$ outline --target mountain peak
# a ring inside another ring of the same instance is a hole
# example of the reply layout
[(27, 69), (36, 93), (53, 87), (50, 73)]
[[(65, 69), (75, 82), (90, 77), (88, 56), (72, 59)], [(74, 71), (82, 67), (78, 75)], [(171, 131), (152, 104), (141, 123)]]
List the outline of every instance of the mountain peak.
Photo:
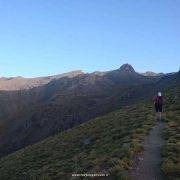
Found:
[(134, 73), (135, 71), (133, 67), (129, 64), (127, 63), (128, 64), (124, 64), (118, 69), (123, 72)]

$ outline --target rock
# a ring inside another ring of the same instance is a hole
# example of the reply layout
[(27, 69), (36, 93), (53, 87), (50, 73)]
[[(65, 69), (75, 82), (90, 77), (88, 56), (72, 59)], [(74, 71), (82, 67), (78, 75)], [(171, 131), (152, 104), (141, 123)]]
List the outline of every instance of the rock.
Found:
[(88, 136), (84, 141), (85, 146), (86, 145), (90, 144), (91, 140), (90, 136), (89, 138)]
[(130, 147), (130, 143), (123, 143), (122, 147), (125, 148), (129, 148)]

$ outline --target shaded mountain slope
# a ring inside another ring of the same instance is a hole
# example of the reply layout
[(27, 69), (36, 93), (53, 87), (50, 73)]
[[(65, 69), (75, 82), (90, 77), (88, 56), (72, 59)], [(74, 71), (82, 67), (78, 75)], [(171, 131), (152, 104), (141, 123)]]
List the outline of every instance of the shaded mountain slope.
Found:
[[(0, 178), (3, 179), (49, 179), (58, 179), (71, 178), (72, 173), (105, 173), (114, 179), (127, 179), (129, 175), (128, 173), (133, 163), (134, 155), (143, 151), (143, 142), (151, 128), (155, 125), (154, 116), (154, 108), (151, 101), (142, 101), (142, 102), (132, 106), (125, 107), (100, 117), (95, 118), (90, 121), (46, 139), (36, 144), (27, 147), (12, 154), (0, 159)], [(176, 80), (176, 85), (168, 89), (164, 92), (166, 100), (165, 109), (165, 119), (168, 125), (164, 132), (166, 141), (162, 153), (163, 159), (162, 169), (168, 179), (179, 179), (179, 143), (179, 133), (178, 129), (179, 111), (180, 83)]]
[[(12, 111), (12, 105), (15, 110), (6, 118), (2, 117), (0, 123), (3, 130), (0, 137), (1, 144), (0, 145), (0, 155), (2, 156), (12, 152), (25, 146), (34, 143), (58, 132), (63, 131), (89, 120), (92, 118), (105, 114), (121, 107), (132, 104), (144, 99), (149, 98), (160, 89), (162, 90), (175, 85), (177, 78), (177, 74), (160, 78), (150, 78), (144, 77), (136, 73), (131, 66), (125, 65), (124, 67), (112, 72), (112, 71), (103, 76), (99, 76), (95, 74), (86, 74), (70, 78), (65, 77), (58, 80), (55, 80), (44, 86), (25, 91), (10, 92), (14, 94), (9, 95), (6, 91), (6, 97), (14, 97), (9, 102), (8, 108)], [(13, 101), (15, 97), (17, 101)]]
[[(0, 113), (0, 118), (3, 118), (18, 111), (23, 108), (23, 110), (28, 107), (28, 108), (34, 104), (42, 103), (44, 104), (51, 101), (56, 100), (55, 98), (66, 96), (70, 96), (78, 94), (79, 95), (95, 96), (99, 97), (103, 97), (111, 95), (112, 90), (123, 88), (133, 85), (140, 84), (145, 84), (153, 82), (158, 80), (160, 78), (152, 78), (144, 77), (136, 73), (130, 65), (129, 65), (133, 72), (131, 73), (126, 72), (122, 67), (120, 69), (112, 71), (106, 73), (102, 76), (95, 73), (89, 74), (78, 74), (71, 78), (67, 77), (62, 77), (58, 79), (52, 79), (48, 84), (41, 86), (36, 87), (29, 90), (23, 90), (23, 89), (16, 91), (0, 91), (0, 101), (2, 102), (0, 108), (1, 108)], [(13, 89), (14, 85), (10, 83)], [(1, 86), (1, 81), (0, 84)]]
[(1, 159), (0, 162), (0, 179), (22, 179), (45, 178), (58, 179), (67, 177), (70, 178), (72, 173), (92, 173), (96, 172), (107, 173), (111, 176), (120, 177), (126, 175), (127, 169), (131, 166), (133, 154), (141, 150), (141, 143), (142, 139), (147, 133), (154, 123), (152, 113), (152, 109), (151, 105), (143, 103), (138, 105), (121, 109), (101, 117), (99, 117), (88, 122), (49, 138), (32, 146), (30, 146), (15, 153)]

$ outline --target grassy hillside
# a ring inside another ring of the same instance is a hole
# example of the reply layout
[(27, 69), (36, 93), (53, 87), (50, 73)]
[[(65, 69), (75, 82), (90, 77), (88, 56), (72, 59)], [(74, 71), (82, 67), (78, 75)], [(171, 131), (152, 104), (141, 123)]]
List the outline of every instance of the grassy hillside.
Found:
[[(138, 152), (142, 151), (142, 145), (143, 137), (147, 135), (152, 126), (155, 124), (152, 103), (143, 102), (136, 105), (124, 107), (124, 108), (94, 119), (88, 122), (56, 135), (38, 143), (27, 147), (0, 160), (0, 179), (6, 180), (7, 179), (65, 179), (63, 178), (70, 179), (72, 173), (106, 173), (115, 178), (120, 179), (126, 179), (128, 176), (128, 170), (132, 164), (133, 155)], [(165, 94), (165, 121), (167, 122), (167, 126), (163, 133), (166, 140), (166, 144), (162, 151), (163, 158), (162, 169), (168, 179), (178, 179), (180, 176), (179, 171), (180, 173), (180, 128), (180, 93), (179, 84), (177, 84), (176, 88), (173, 88)]]
[[(125, 105), (134, 103), (140, 100), (148, 97), (153, 85), (161, 78), (157, 77), (145, 77), (135, 72), (129, 65), (126, 65), (117, 70), (111, 71), (102, 75), (92, 73), (88, 74), (84, 74), (70, 78), (66, 77), (51, 81), (50, 83), (27, 90), (11, 91), (0, 91), (0, 126), (2, 130), (0, 138), (0, 157), (5, 156), (29, 145), (35, 143), (53, 135), (71, 128), (96, 117), (101, 116), (120, 108)], [(143, 93), (145, 89), (140, 87), (148, 87), (148, 92)]]
[(171, 179), (175, 180), (176, 179), (180, 179), (180, 86), (177, 86), (177, 88), (170, 90), (166, 95), (166, 102), (165, 111), (166, 115), (165, 119), (167, 123), (167, 126), (164, 132), (164, 135), (166, 140), (166, 144), (164, 148), (163, 147), (162, 155), (164, 156), (164, 160), (162, 165), (162, 169), (164, 172), (167, 178), (167, 179)]
[(0, 179), (45, 179), (60, 179), (65, 176), (70, 178), (72, 173), (107, 173), (111, 176), (121, 178), (126, 177), (128, 168), (132, 165), (133, 154), (142, 150), (141, 142), (143, 138), (154, 124), (154, 119), (152, 109), (152, 105), (143, 103), (141, 103), (135, 106), (126, 107), (101, 117), (99, 117), (79, 126), (49, 138), (34, 145), (25, 148), (0, 160)]
[(49, 84), (29, 90), (8, 92), (0, 92), (0, 147), (0, 158), (14, 152), (27, 146), (43, 140), (48, 137), (86, 122), (93, 118), (101, 116), (125, 106), (126, 105), (131, 105), (151, 97), (159, 90), (162, 91), (168, 87), (174, 86), (177, 78), (177, 73), (164, 76), (160, 79), (156, 77), (152, 78), (142, 76), (134, 72), (132, 68), (122, 69), (113, 71), (105, 76), (98, 76), (95, 74), (87, 74), (70, 78), (65, 77), (58, 80), (51, 81)]

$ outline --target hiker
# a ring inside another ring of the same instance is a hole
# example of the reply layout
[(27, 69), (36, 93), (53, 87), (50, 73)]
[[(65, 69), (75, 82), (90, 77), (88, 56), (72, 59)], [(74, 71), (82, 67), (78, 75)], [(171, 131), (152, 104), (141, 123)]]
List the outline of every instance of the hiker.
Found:
[(158, 92), (158, 95), (153, 98), (155, 108), (156, 114), (156, 120), (161, 120), (162, 114), (163, 100), (162, 93), (160, 92)]

